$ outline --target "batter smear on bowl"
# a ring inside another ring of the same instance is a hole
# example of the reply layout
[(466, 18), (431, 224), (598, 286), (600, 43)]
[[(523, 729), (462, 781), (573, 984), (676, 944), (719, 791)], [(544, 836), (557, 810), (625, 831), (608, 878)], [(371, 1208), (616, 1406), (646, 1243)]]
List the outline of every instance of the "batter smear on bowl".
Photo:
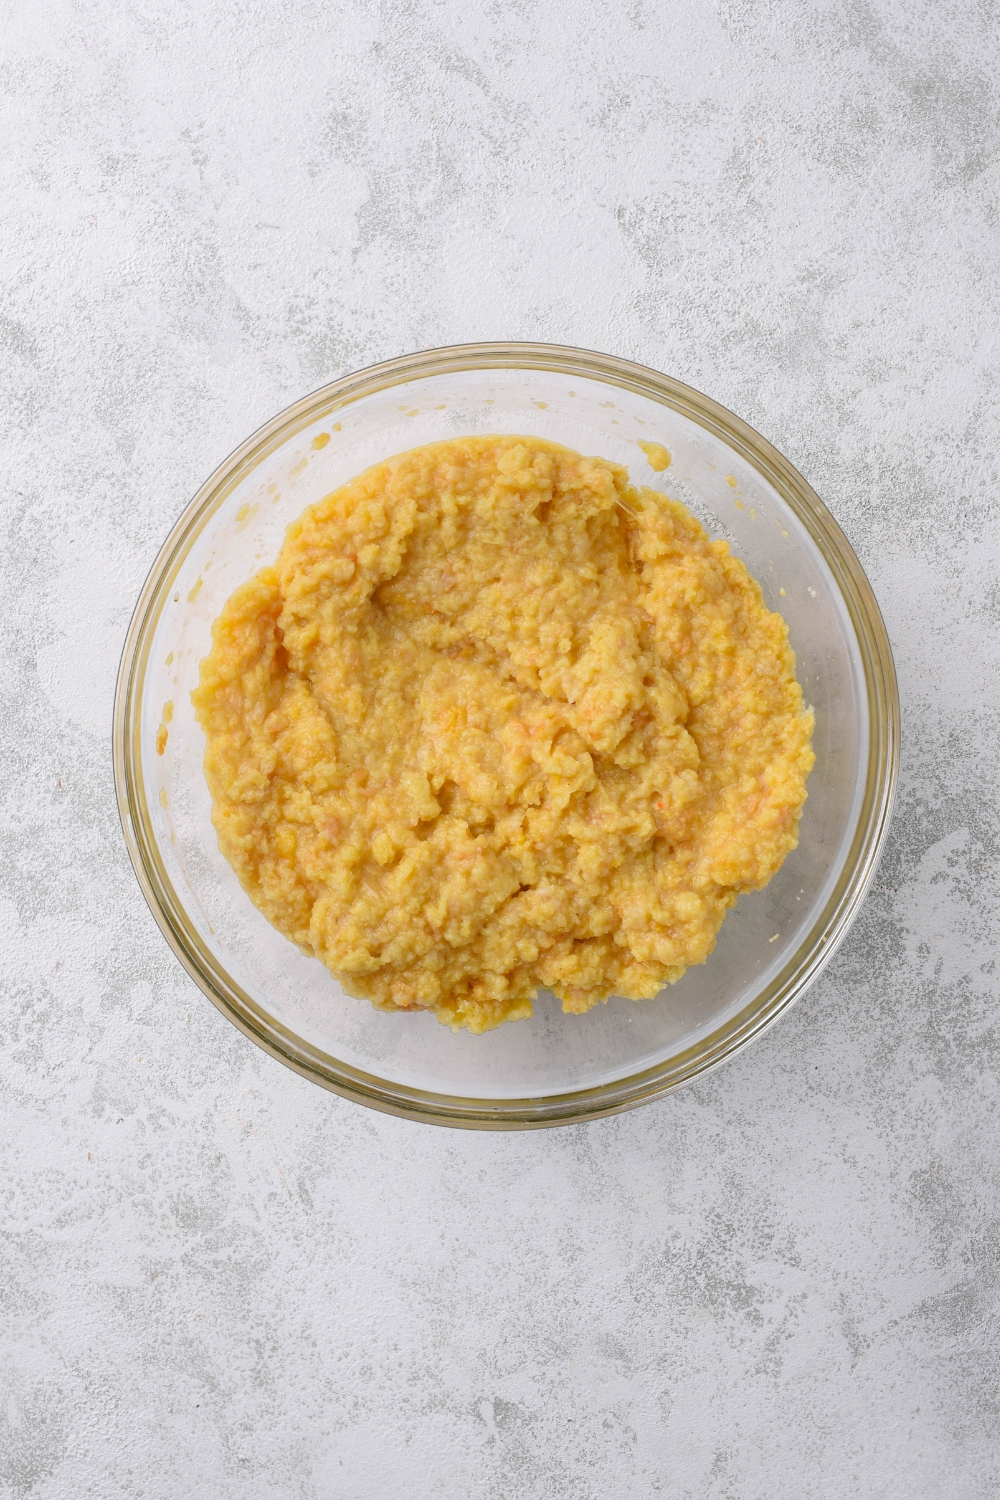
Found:
[(478, 1032), (529, 1014), (538, 987), (553, 989), (567, 1012), (582, 1013), (610, 995), (647, 999), (709, 955), (726, 914), (741, 893), (763, 888), (795, 846), (811, 765), (812, 712), (804, 708), (785, 623), (723, 541), (712, 541), (681, 503), (632, 485), (624, 467), (530, 437), (485, 436), (434, 443), (380, 463), (312, 507), (290, 527), (277, 561), (233, 594), (217, 620), (193, 701), (207, 741), (205, 764), (220, 847), (254, 903), (283, 934), (327, 965), (348, 991), (386, 1010), (431, 1010), (444, 1023)]

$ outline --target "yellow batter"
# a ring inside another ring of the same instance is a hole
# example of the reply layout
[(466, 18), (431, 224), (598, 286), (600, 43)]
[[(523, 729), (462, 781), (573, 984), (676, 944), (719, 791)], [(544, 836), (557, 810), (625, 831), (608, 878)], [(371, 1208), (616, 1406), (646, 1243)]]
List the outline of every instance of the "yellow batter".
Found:
[(290, 527), (277, 562), (233, 594), (217, 621), (193, 701), (207, 740), (205, 764), (220, 847), (258, 908), (290, 939), (323, 961), (349, 991), (387, 1010), (431, 1009), (444, 1023), (478, 1032), (530, 1013), (538, 986), (551, 987), (568, 1012), (582, 1013), (610, 994), (647, 999), (706, 957), (737, 894), (763, 887), (795, 846), (811, 752), (812, 713), (804, 709), (785, 622), (765, 608), (759, 588), (723, 541), (711, 541), (682, 504), (631, 485), (625, 468), (530, 437), (467, 437), (419, 448), (379, 464), (311, 508)]

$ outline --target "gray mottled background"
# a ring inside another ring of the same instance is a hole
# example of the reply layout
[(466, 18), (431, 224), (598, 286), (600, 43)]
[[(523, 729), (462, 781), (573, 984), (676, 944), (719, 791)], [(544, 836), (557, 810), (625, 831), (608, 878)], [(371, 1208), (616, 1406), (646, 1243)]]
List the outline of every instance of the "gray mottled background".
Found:
[[(990, 0), (549, 0), (272, 0), (8, 0), (0, 28), (2, 693), (0, 1335), (0, 1498), (50, 1500), (398, 1500), (808, 1500), (812, 1497), (995, 1497), (1000, 1486), (997, 996), (1000, 587), (997, 496), (1000, 299), (1000, 14)], [(383, 1117), (334, 1099), (265, 1058), (223, 1020), (180, 971), (143, 904), (123, 849), (112, 792), (109, 725), (116, 660), (137, 591), (165, 533), (200, 481), (241, 438), (295, 397), (353, 367), (428, 345), (499, 336), (564, 341), (632, 356), (691, 382), (748, 418), (800, 466), (842, 522), (875, 583), (896, 649), (906, 721), (901, 790), (889, 851), (860, 921), (824, 978), (791, 1016), (721, 1072), (659, 1104), (604, 1123), (518, 1137), (445, 1132)]]

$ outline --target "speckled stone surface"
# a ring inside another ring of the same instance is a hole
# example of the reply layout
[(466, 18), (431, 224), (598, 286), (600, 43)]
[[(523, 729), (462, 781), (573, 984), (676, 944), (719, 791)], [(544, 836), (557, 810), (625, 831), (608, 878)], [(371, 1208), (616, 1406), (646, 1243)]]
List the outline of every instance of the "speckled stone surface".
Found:
[[(0, 1498), (47, 1500), (560, 1500), (994, 1497), (1000, 1487), (997, 961), (1000, 604), (997, 477), (1000, 296), (1000, 16), (990, 0), (625, 0), (616, 8), (571, 0), (213, 3), (14, 0), (5, 20), (0, 117), (4, 270), (0, 307), (3, 648), (0, 1081)], [(202, 478), (253, 428), (296, 397), (349, 369), (422, 346), (501, 336), (606, 348), (659, 367), (703, 389), (755, 424), (804, 471), (842, 523), (872, 577), (894, 642), (906, 720), (901, 787), (888, 854), (859, 922), (822, 981), (768, 1036), (698, 1086), (611, 1122), (528, 1135), (465, 1134), (414, 1126), (336, 1100), (267, 1059), (223, 1020), (180, 971), (141, 900), (117, 825), (109, 753), (113, 679), (132, 604), (163, 536)]]

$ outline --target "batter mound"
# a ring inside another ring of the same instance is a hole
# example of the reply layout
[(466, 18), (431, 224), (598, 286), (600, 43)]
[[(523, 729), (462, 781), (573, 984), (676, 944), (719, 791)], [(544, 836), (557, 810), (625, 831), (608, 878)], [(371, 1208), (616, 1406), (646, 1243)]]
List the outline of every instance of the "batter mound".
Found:
[(552, 988), (567, 1012), (582, 1013), (611, 994), (646, 999), (710, 955), (720, 926), (739, 894), (763, 887), (795, 846), (811, 754), (812, 713), (804, 709), (785, 624), (723, 541), (711, 541), (682, 504), (631, 484), (625, 468), (533, 437), (466, 437), (422, 447), (375, 466), (310, 509), (290, 527), (276, 564), (233, 593), (217, 621), (193, 701), (207, 740), (205, 767), (220, 847), (255, 904), (283, 934), (327, 965), (348, 991), (386, 1010), (432, 1010), (442, 1022), (477, 1033), (530, 1013), (538, 986)]

